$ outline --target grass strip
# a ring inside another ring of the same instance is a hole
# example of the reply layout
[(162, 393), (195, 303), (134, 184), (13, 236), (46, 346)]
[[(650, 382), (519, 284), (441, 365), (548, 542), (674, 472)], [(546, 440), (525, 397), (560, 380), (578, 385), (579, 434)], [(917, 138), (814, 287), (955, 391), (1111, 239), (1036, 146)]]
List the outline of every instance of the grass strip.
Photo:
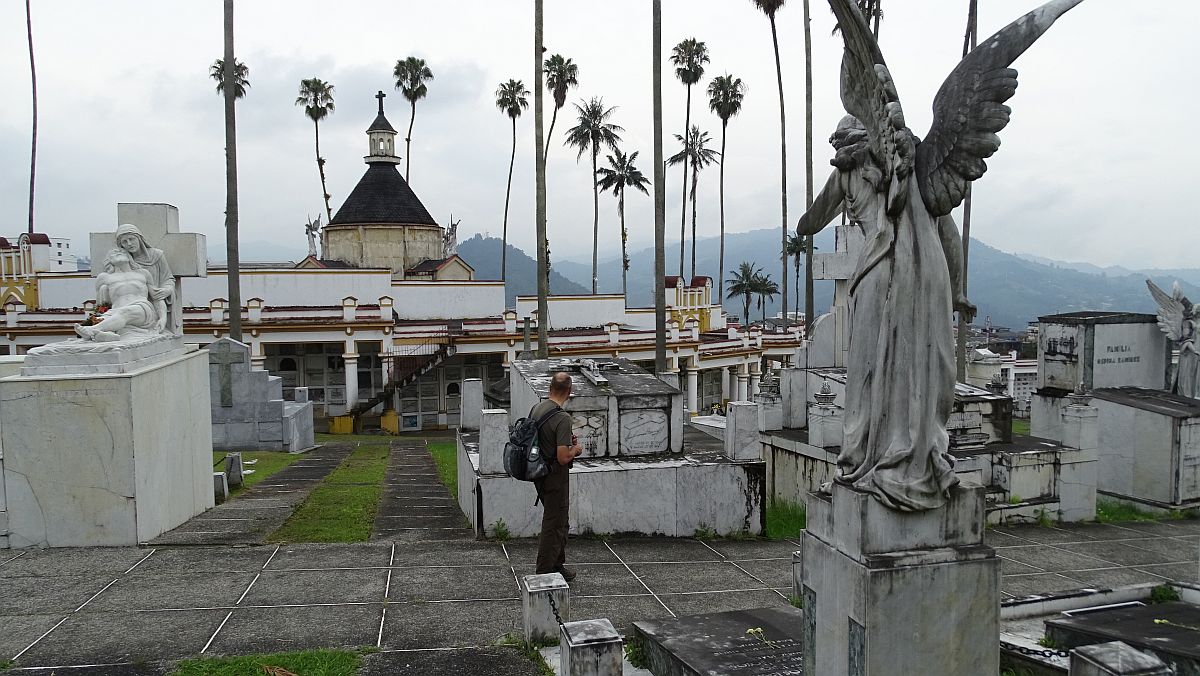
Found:
[(1150, 521), (1173, 520), (1192, 518), (1196, 518), (1196, 513), (1178, 510), (1157, 513), (1144, 511), (1128, 503), (1114, 501), (1098, 500), (1096, 510), (1096, 521), (1100, 523), (1113, 523), (1139, 521)]
[(1031, 424), (1028, 419), (1019, 419), (1016, 418), (1012, 419), (1011, 430), (1014, 434), (1018, 434), (1026, 436), (1030, 436), (1030, 428)]
[(361, 542), (369, 540), (381, 498), (389, 452), (388, 444), (364, 444), (357, 448), (317, 486), (281, 527), (269, 536), (268, 542)]
[(803, 504), (782, 500), (773, 500), (768, 503), (766, 518), (766, 537), (777, 540), (798, 538), (806, 526), (806, 510)]
[(200, 658), (184, 660), (178, 665), (172, 676), (262, 676), (266, 674), (293, 674), (307, 676), (351, 676), (357, 672), (361, 662), (361, 655), (354, 652), (338, 650), (309, 650), (299, 652), (223, 657)]
[(457, 474), (457, 442), (450, 441), (448, 442), (428, 442), (427, 447), (435, 463), (440, 479), (457, 501), (458, 497)]
[[(243, 485), (229, 488), (231, 497), (237, 495), (281, 470), (299, 460), (303, 455), (269, 451), (251, 452), (241, 452), (243, 462), (257, 460), (256, 464), (243, 467), (247, 469), (254, 470), (254, 474), (243, 474)], [(214, 471), (223, 471), (226, 452), (213, 452)]]

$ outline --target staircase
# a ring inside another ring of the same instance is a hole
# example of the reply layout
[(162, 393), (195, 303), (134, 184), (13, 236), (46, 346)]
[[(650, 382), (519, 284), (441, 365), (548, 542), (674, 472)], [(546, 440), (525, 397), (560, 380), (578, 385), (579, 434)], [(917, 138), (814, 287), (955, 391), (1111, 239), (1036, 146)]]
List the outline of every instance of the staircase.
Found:
[(418, 344), (404, 346), (382, 355), (386, 363), (390, 362), (389, 378), (384, 388), (369, 399), (360, 402), (347, 413), (355, 418), (355, 427), (358, 428), (361, 416), (382, 403), (391, 401), (396, 391), (411, 384), (455, 354), (456, 348), (450, 343), (448, 331), (431, 336)]

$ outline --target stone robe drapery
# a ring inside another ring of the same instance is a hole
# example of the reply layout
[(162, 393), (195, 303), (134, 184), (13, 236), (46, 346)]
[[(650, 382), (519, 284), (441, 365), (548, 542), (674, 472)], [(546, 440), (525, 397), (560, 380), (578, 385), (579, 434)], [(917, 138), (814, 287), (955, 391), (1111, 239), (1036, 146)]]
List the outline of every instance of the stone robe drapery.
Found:
[(136, 250), (130, 253), (131, 257), (139, 266), (147, 271), (151, 278), (151, 294), (169, 292), (163, 299), (154, 301), (156, 311), (164, 318), (164, 331), (182, 336), (182, 317), (178, 305), (176, 280), (170, 269), (164, 252), (149, 245), (139, 230), (134, 226), (126, 224), (118, 227), (115, 237), (118, 242), (124, 234), (134, 234), (139, 240), (139, 245)]
[(952, 408), (954, 392), (954, 354), (952, 324), (953, 288), (939, 225), (954, 227), (953, 223), (941, 224), (926, 211), (916, 182), (908, 182), (908, 205), (895, 219), (886, 216), (883, 195), (870, 184), (870, 170), (836, 171), (798, 228), (802, 235), (818, 231), (836, 215), (844, 197), (852, 221), (861, 223), (867, 240), (850, 288), (850, 345), (848, 358), (844, 442), (838, 461), (838, 481), (868, 492), (890, 508), (908, 511), (931, 509), (944, 504), (947, 491), (957, 483), (948, 453), (949, 438), (945, 425)]

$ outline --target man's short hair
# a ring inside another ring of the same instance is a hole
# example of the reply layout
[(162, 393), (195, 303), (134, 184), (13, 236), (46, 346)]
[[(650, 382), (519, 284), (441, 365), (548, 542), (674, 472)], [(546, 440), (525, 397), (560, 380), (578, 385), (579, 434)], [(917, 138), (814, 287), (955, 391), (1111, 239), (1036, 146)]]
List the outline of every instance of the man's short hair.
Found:
[(566, 372), (558, 372), (552, 377), (550, 385), (550, 393), (557, 395), (570, 394), (572, 387), (572, 380), (570, 374)]

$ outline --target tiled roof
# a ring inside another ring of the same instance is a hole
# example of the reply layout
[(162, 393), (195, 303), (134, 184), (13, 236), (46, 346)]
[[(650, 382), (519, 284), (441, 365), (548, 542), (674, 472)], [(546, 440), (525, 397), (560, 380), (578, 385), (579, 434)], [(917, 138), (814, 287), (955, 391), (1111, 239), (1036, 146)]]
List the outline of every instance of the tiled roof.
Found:
[(330, 225), (379, 223), (384, 224), (395, 224), (438, 225), (399, 173), (395, 165), (388, 163), (376, 162), (368, 164), (368, 169), (330, 222)]
[(380, 131), (386, 131), (396, 133), (396, 131), (390, 124), (382, 112), (380, 112), (368, 129), (367, 132)]

